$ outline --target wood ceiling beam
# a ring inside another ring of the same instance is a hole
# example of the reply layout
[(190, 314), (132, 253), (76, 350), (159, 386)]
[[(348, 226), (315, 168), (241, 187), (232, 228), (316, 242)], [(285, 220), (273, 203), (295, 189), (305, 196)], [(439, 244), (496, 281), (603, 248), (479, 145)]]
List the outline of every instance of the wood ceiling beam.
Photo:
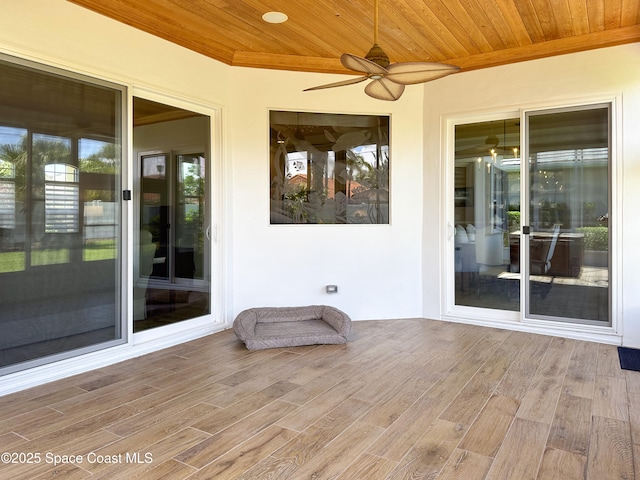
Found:
[[(444, 62), (459, 66), (466, 71), (503, 65), (553, 56), (631, 43), (640, 42), (640, 24), (632, 26), (598, 32), (496, 51), (477, 54), (450, 60)], [(328, 58), (297, 56), (265, 53), (243, 52), (235, 52), (232, 66), (262, 68), (279, 70), (304, 71), (320, 73), (354, 74), (342, 66), (338, 58)]]
[(538, 59), (542, 58), (631, 43), (640, 42), (640, 25), (635, 25), (630, 27), (626, 27), (559, 39), (487, 53), (478, 54), (458, 59), (453, 59), (447, 62), (459, 66), (464, 70), (472, 70)]
[(279, 54), (248, 52), (239, 51), (235, 53), (231, 66), (262, 68), (279, 70), (302, 71), (322, 73), (353, 73), (342, 66), (338, 58), (311, 57)]

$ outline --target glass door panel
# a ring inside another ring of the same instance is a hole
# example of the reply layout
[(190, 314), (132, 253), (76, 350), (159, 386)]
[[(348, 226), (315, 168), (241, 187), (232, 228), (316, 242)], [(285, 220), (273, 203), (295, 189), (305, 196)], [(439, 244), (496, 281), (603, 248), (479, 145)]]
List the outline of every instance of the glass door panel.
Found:
[(176, 281), (187, 284), (202, 285), (208, 275), (206, 248), (205, 194), (206, 174), (205, 159), (203, 154), (182, 154), (177, 156), (176, 216), (175, 229), (175, 248), (176, 266), (175, 275)]
[[(134, 107), (141, 125), (134, 129), (134, 147), (138, 152), (139, 164), (138, 227), (137, 255), (134, 267), (134, 333), (210, 314), (210, 261), (209, 214), (209, 162), (206, 154), (209, 144), (209, 117), (135, 97)], [(197, 148), (174, 147), (186, 144), (201, 145)], [(171, 121), (154, 121), (155, 118), (171, 118)], [(144, 150), (149, 146), (158, 146), (158, 150)], [(141, 118), (148, 113), (148, 120)]]
[[(170, 273), (169, 266), (171, 262), (170, 255), (170, 231), (169, 206), (170, 182), (166, 179), (169, 174), (170, 158), (170, 153), (155, 153), (141, 157), (142, 174), (141, 179), (140, 245), (140, 271), (156, 279), (170, 280)], [(151, 265), (144, 247), (151, 243), (155, 244)]]
[(0, 75), (4, 88), (0, 90), (0, 104), (14, 107), (0, 109), (0, 293), (0, 375), (21, 370), (124, 343), (126, 339), (121, 313), (121, 163), (124, 90), (117, 86), (82, 77), (68, 72), (43, 70), (40, 66), (13, 63), (0, 56)]
[(520, 142), (519, 118), (458, 125), (455, 129), (454, 222), (454, 239), (455, 305), (515, 311), (520, 311), (520, 280), (517, 245), (520, 225)]
[(527, 317), (610, 325), (609, 310), (609, 237), (608, 232), (610, 187), (610, 126), (608, 105), (568, 111), (561, 111), (527, 114), (526, 121), (528, 136), (527, 152), (529, 163), (529, 221), (528, 256), (529, 260)]

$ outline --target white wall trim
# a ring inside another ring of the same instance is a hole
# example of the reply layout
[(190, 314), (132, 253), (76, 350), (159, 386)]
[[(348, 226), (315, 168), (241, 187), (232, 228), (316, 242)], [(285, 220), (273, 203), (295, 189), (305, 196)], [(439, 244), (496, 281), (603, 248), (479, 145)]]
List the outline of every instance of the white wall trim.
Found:
[[(232, 243), (229, 242), (231, 225), (227, 217), (226, 206), (228, 193), (225, 182), (226, 163), (227, 159), (223, 106), (208, 104), (201, 100), (184, 95), (178, 95), (135, 85), (130, 88), (130, 109), (129, 119), (133, 118), (133, 97), (138, 97), (178, 107), (205, 115), (210, 118), (209, 147), (210, 163), (210, 196), (207, 200), (209, 204), (209, 220), (211, 240), (211, 279), (210, 283), (211, 295), (212, 315), (216, 322), (230, 324), (231, 320), (228, 317), (230, 294), (226, 286), (230, 284), (228, 280), (228, 266), (226, 248)], [(131, 137), (129, 143), (128, 167), (127, 172), (134, 178), (133, 170), (138, 158), (133, 158), (134, 151), (133, 138), (133, 129), (131, 125)], [(129, 228), (133, 230), (133, 219), (127, 223)], [(135, 217), (131, 205), (131, 218)], [(132, 179), (130, 187), (134, 191)]]
[(591, 327), (584, 325), (578, 325), (570, 323), (546, 322), (541, 321), (534, 323), (530, 321), (526, 323), (514, 321), (484, 318), (477, 316), (467, 315), (463, 317), (454, 315), (443, 315), (442, 320), (458, 323), (464, 323), (492, 328), (504, 329), (572, 339), (593, 342), (615, 345), (622, 345), (622, 337), (610, 327)]

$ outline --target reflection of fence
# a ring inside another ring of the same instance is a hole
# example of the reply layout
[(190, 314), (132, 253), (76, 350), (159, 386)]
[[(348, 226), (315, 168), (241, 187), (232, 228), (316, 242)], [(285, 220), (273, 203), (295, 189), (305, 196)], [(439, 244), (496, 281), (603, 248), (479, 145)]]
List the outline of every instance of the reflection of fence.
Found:
[[(114, 238), (116, 234), (117, 218), (118, 209), (116, 202), (90, 202), (85, 204), (84, 209), (84, 229), (83, 236), (85, 240)], [(11, 217), (5, 216), (6, 223), (0, 225), (3, 230), (2, 243), (24, 243), (26, 239), (24, 205), (20, 202), (16, 202), (11, 209)]]
[(115, 202), (108, 202), (94, 201), (85, 204), (84, 209), (84, 239), (87, 240), (112, 238), (115, 237), (117, 221), (116, 223), (117, 206)]
[(0, 181), (0, 228), (9, 228), (7, 229), (15, 228), (16, 222), (16, 205), (15, 182), (11, 181)]

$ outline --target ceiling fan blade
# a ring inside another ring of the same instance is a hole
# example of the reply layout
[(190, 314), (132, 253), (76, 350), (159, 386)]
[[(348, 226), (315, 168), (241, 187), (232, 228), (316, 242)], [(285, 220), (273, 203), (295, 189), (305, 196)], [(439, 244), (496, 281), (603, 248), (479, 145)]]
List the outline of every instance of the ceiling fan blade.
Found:
[(393, 64), (387, 66), (388, 74), (384, 77), (396, 83), (407, 85), (422, 83), (437, 79), (456, 72), (460, 71), (460, 67), (446, 64), (430, 62), (402, 62)]
[(365, 93), (371, 97), (381, 100), (392, 101), (398, 100), (404, 91), (405, 86), (401, 84), (393, 82), (385, 78), (380, 78), (382, 79), (372, 80), (365, 88)]
[(384, 75), (387, 73), (387, 69), (363, 57), (361, 57), (351, 54), (346, 53), (341, 55), (340, 61), (345, 68), (364, 73), (376, 75)]
[(323, 85), (314, 87), (308, 88), (302, 91), (308, 91), (324, 89), (337, 87), (350, 85), (358, 83), (367, 80), (368, 76), (362, 76), (360, 77), (353, 78), (346, 80), (342, 81)]

